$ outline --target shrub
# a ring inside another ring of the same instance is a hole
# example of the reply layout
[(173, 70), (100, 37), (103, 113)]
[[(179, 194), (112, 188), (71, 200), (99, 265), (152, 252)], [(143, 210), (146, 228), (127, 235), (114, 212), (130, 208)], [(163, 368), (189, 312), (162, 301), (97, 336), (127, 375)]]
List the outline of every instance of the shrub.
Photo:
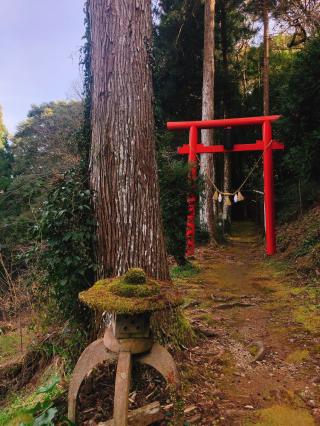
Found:
[(92, 197), (91, 191), (86, 187), (85, 182), (79, 170), (75, 169), (67, 173), (63, 178), (48, 195), (48, 199), (43, 206), (40, 221), (37, 227), (38, 238), (41, 243), (41, 265), (45, 272), (44, 278), (41, 285), (41, 290), (54, 298), (61, 312), (66, 318), (75, 317), (83, 318), (83, 309), (78, 300), (78, 293), (87, 288), (94, 282), (94, 273), (95, 267), (93, 250), (94, 232), (94, 224), (91, 201)]

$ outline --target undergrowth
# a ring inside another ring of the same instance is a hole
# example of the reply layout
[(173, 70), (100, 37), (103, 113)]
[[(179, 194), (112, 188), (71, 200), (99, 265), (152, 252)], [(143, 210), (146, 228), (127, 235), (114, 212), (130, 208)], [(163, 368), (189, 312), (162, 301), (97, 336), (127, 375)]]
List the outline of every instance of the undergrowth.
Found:
[(185, 265), (172, 267), (170, 270), (170, 274), (172, 279), (183, 278), (187, 278), (192, 277), (196, 275), (200, 272), (200, 267), (188, 261)]
[(39, 425), (53, 426), (57, 420), (64, 420), (64, 415), (61, 416), (61, 410), (56, 406), (56, 402), (65, 394), (65, 391), (60, 384), (61, 378), (57, 375), (52, 375), (43, 386), (38, 387), (36, 390), (27, 396), (19, 395), (12, 395), (11, 398), (10, 405), (7, 409), (3, 409), (0, 413), (0, 426), (8, 425), (9, 426), (41, 426)]
[(285, 225), (280, 228), (278, 234), (277, 243), (280, 254), (281, 257), (288, 261), (295, 270), (300, 273), (308, 276), (317, 278), (320, 274), (320, 206), (317, 205), (291, 223)]

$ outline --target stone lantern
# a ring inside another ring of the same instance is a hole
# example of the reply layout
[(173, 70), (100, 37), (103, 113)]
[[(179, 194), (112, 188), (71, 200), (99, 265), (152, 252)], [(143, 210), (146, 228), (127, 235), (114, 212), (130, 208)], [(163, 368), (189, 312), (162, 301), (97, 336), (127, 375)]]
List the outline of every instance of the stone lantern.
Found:
[(158, 282), (147, 277), (143, 270), (138, 268), (132, 268), (122, 277), (101, 280), (88, 290), (80, 293), (79, 297), (81, 301), (99, 312), (109, 312), (109, 317), (103, 338), (96, 340), (87, 347), (81, 355), (75, 367), (69, 388), (68, 403), (68, 417), (70, 421), (75, 422), (77, 397), (82, 381), (97, 365), (107, 360), (113, 361), (117, 359), (117, 371), (116, 375), (113, 418), (106, 425), (122, 426), (140, 424), (148, 425), (161, 419), (160, 404), (151, 404), (128, 413), (128, 399), (130, 384), (132, 362), (149, 365), (158, 370), (168, 383), (176, 389), (179, 389), (179, 381), (178, 372), (173, 358), (165, 348), (153, 341), (150, 325), (150, 317), (153, 312), (169, 309), (175, 307), (181, 303), (181, 297), (175, 292), (172, 283)]

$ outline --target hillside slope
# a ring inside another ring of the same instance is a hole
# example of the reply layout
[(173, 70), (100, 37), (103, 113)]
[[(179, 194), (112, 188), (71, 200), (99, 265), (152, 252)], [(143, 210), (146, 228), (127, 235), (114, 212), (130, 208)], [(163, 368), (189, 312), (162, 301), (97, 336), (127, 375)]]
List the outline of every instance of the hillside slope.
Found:
[(278, 245), (278, 250), (281, 258), (288, 260), (291, 265), (301, 274), (307, 275), (311, 277), (320, 278), (320, 205), (317, 205), (291, 223), (283, 225), (279, 230), (277, 239)]

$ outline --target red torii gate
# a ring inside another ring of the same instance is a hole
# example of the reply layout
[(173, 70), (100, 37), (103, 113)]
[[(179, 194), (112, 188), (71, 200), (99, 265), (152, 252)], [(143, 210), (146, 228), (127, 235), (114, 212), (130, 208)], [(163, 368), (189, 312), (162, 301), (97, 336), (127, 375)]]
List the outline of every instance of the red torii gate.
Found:
[[(263, 151), (264, 196), (265, 208), (266, 251), (267, 255), (274, 255), (276, 250), (274, 199), (273, 164), (273, 150), (284, 150), (284, 145), (278, 141), (272, 139), (272, 123), (280, 118), (280, 115), (267, 116), (238, 118), (200, 121), (172, 122), (167, 123), (168, 130), (184, 130), (189, 129), (189, 143), (178, 148), (178, 154), (188, 154), (188, 161), (190, 165), (190, 178), (195, 181), (197, 177), (197, 154), (208, 153), (221, 153), (247, 151)], [(227, 149), (222, 145), (214, 145), (206, 146), (198, 142), (199, 140), (199, 129), (210, 129), (219, 127), (226, 128), (231, 128), (237, 126), (245, 126), (248, 125), (262, 125), (262, 140), (258, 140), (252, 144), (235, 144), (232, 149)], [(189, 256), (194, 254), (195, 248), (195, 227), (196, 205), (196, 194), (190, 194), (188, 198), (188, 205), (187, 228), (186, 235), (187, 241), (186, 254)]]

